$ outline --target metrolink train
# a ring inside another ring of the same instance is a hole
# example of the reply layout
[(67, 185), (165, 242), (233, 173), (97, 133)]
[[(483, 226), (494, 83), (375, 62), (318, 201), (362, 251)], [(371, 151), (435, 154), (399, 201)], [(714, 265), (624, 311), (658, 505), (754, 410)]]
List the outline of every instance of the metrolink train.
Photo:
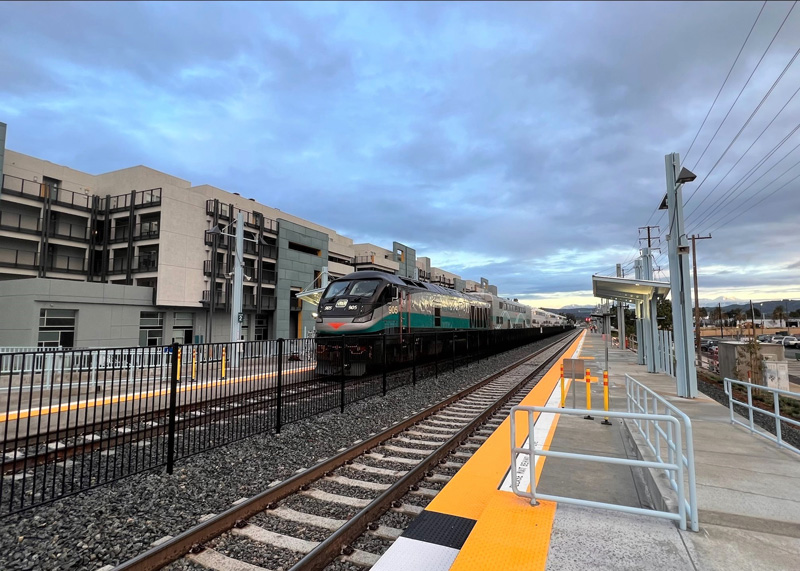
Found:
[[(447, 349), (445, 336), (430, 335), (435, 332), (536, 328), (568, 325), (563, 317), (495, 296), (490, 293), (465, 293), (433, 284), (376, 271), (362, 271), (349, 274), (330, 283), (320, 299), (316, 320), (317, 370), (319, 374), (340, 374), (343, 366), (346, 375), (363, 375), (371, 364), (380, 363), (388, 356), (393, 363), (407, 358), (409, 339), (414, 339), (414, 352), (419, 355), (439, 354)], [(345, 355), (341, 355), (342, 336), (350, 337)], [(385, 332), (386, 340), (380, 337)]]

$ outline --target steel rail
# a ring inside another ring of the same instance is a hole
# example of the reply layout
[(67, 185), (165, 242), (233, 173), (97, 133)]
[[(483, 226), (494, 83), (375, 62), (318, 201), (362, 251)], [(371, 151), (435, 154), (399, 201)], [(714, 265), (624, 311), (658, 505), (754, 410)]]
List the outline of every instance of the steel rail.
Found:
[(159, 569), (189, 553), (202, 551), (205, 543), (243, 523), (247, 519), (274, 506), (278, 502), (388, 440), (442, 409), (460, 400), (557, 345), (562, 345), (558, 352), (544, 360), (537, 368), (499, 398), (475, 419), (379, 496), (298, 562), (291, 570), (322, 569), (340, 554), (342, 549), (365, 531), (368, 524), (376, 519), (395, 501), (407, 493), (410, 487), (443, 458), (457, 448), (459, 444), (513, 397), (521, 388), (566, 350), (579, 333), (561, 338), (538, 351), (517, 361), (471, 386), (361, 442), (336, 455), (229, 509), (116, 567), (112, 571), (151, 571)]

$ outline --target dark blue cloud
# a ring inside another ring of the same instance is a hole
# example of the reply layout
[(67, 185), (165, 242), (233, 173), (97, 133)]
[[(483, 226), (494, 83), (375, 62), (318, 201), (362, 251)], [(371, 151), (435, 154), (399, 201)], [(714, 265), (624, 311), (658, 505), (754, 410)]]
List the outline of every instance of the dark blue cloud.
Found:
[[(542, 297), (549, 292), (587, 292), (591, 273), (605, 271), (635, 255), (638, 227), (644, 225), (664, 193), (664, 154), (687, 149), (760, 6), (752, 3), (205, 3), (6, 3), (0, 6), (0, 118), (9, 124), (7, 147), (95, 174), (141, 163), (194, 182), (216, 185), (335, 229), (360, 241), (409, 243), (436, 264), (473, 280), (484, 275), (510, 295)], [(800, 70), (792, 67), (753, 121), (688, 205), (696, 205), (710, 192), (699, 214), (718, 204), (722, 211), (694, 231), (705, 232), (738, 208), (747, 214), (721, 228), (698, 250), (700, 267), (717, 268), (702, 280), (710, 288), (800, 287), (792, 272), (797, 250), (774, 238), (793, 234), (800, 200), (796, 182), (760, 204), (755, 204), (793, 173), (744, 204), (773, 178), (768, 175), (734, 202), (723, 202), (724, 193), (800, 120), (800, 101), (793, 101), (730, 175), (723, 177), (800, 83)], [(789, 20), (696, 171), (700, 183), (795, 50), (800, 26), (800, 9)], [(788, 10), (788, 4), (770, 3), (687, 162), (692, 167)], [(665, 221), (657, 212), (650, 222), (664, 229)], [(800, 142), (798, 133), (780, 153)], [(800, 158), (790, 155), (786, 167)]]

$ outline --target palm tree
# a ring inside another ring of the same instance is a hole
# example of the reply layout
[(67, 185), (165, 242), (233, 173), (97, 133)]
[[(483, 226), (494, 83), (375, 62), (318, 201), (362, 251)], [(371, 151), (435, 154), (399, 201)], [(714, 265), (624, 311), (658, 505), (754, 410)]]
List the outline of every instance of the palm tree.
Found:
[(773, 311), (772, 316), (773, 319), (778, 320), (781, 327), (786, 316), (785, 310), (782, 305), (777, 305)]

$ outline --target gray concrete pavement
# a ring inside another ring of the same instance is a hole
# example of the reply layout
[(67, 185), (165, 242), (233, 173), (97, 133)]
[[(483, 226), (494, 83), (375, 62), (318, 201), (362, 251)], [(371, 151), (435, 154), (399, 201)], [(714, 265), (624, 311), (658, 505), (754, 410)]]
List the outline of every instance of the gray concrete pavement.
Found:
[[(680, 531), (674, 523), (650, 517), (558, 504), (547, 565), (548, 569), (690, 569), (700, 570), (735, 569), (800, 569), (800, 455), (781, 449), (760, 436), (730, 423), (728, 409), (704, 395), (692, 400), (677, 397), (674, 378), (646, 372), (646, 367), (635, 364), (635, 353), (609, 348), (609, 375), (612, 410), (625, 410), (624, 377), (628, 373), (689, 415), (693, 424), (700, 532)], [(582, 470), (572, 461), (548, 457), (541, 474), (540, 491), (599, 501), (616, 501), (627, 506), (649, 507), (657, 491), (642, 492), (643, 477), (634, 470), (607, 469), (580, 461), (588, 467)], [(587, 451), (603, 455), (631, 456), (630, 443), (622, 425), (600, 426), (601, 413), (593, 421), (561, 416), (551, 450)], [(588, 334), (581, 356), (595, 357), (589, 368), (600, 382), (592, 384), (592, 402), (602, 404), (602, 373), (606, 345), (599, 334)], [(584, 395), (585, 384), (580, 382), (578, 398)], [(577, 398), (577, 406), (583, 409), (584, 399)]]

